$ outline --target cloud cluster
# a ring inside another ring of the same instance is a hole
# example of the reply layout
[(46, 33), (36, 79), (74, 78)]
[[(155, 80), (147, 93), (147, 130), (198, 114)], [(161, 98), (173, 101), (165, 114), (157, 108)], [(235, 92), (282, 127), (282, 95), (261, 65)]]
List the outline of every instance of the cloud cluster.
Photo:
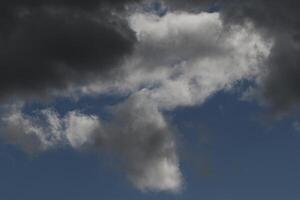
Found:
[(142, 190), (159, 190), (177, 192), (180, 190), (182, 183), (182, 177), (179, 168), (179, 162), (177, 157), (174, 137), (171, 133), (171, 128), (155, 104), (147, 99), (141, 94), (136, 94), (128, 99), (127, 101), (114, 107), (112, 113), (115, 119), (109, 122), (103, 121), (98, 116), (84, 114), (78, 111), (72, 111), (63, 116), (60, 115), (52, 109), (46, 109), (36, 112), (33, 116), (22, 112), (22, 106), (18, 105), (11, 106), (2, 118), (2, 126), (7, 133), (4, 138), (10, 143), (18, 145), (29, 153), (47, 150), (68, 145), (76, 149), (90, 148), (91, 149), (100, 150), (117, 155), (123, 168), (127, 174), (130, 181), (138, 188)]
[[(1, 131), (8, 142), (19, 145), (28, 152), (42, 151), (67, 145), (76, 149), (87, 148), (106, 151), (117, 156), (130, 181), (140, 190), (180, 191), (183, 183), (172, 123), (165, 118), (164, 111), (172, 111), (179, 107), (200, 105), (217, 92), (231, 89), (241, 80), (256, 80), (257, 86), (252, 93), (278, 113), (285, 112), (299, 106), (300, 96), (299, 82), (300, 70), (300, 18), (298, 10), (300, 4), (297, 0), (271, 1), (250, 0), (246, 1), (233, 0), (213, 1), (205, 0), (173, 1), (165, 0), (155, 6), (148, 13), (145, 4), (128, 8), (129, 4), (140, 2), (136, 0), (89, 0), (85, 1), (73, 0), (42, 0), (38, 1), (2, 0), (0, 6), (0, 99), (17, 95), (16, 101), (25, 101), (24, 104), (13, 103), (8, 106), (1, 106)], [(64, 96), (69, 98), (102, 95), (111, 94), (124, 97), (124, 101), (110, 107), (112, 119), (104, 120), (99, 116), (74, 110), (62, 116), (52, 109), (38, 110), (32, 114), (26, 114), (23, 109), (27, 102), (23, 98), (43, 95), (55, 97)]]
[(144, 89), (149, 98), (157, 102), (159, 107), (164, 110), (168, 110), (173, 109), (179, 106), (191, 106), (202, 103), (209, 97), (220, 90), (229, 89), (238, 81), (242, 79), (251, 79), (257, 75), (260, 71), (261, 64), (268, 55), (272, 44), (264, 41), (255, 31), (250, 25), (243, 27), (238, 26), (234, 27), (230, 30), (225, 31), (222, 21), (218, 13), (203, 13), (195, 14), (174, 12), (176, 13), (169, 13), (163, 17), (156, 16), (138, 13), (129, 17), (130, 27), (136, 32), (138, 43), (131, 57), (128, 57), (121, 70), (123, 75), (109, 82), (105, 82), (100, 80), (81, 88), (84, 94), (90, 94), (106, 92), (131, 93)]
[[(261, 63), (269, 56), (271, 45), (262, 38), (250, 24), (245, 26), (235, 26), (225, 30), (219, 13), (207, 13), (169, 12), (162, 16), (157, 16), (150, 13), (140, 12), (132, 13), (126, 20), (127, 27), (93, 18), (82, 11), (63, 20), (59, 18), (59, 23), (54, 23), (52, 31), (43, 31), (46, 25), (39, 24), (40, 19), (30, 19), (28, 23), (15, 38), (24, 43), (20, 46), (14, 45), (26, 49), (12, 48), (22, 53), (4, 57), (10, 59), (20, 55), (20, 65), (9, 63), (4, 69), (8, 70), (2, 87), (9, 88), (12, 92), (25, 93), (32, 90), (46, 92), (53, 88), (58, 88), (64, 91), (63, 95), (81, 94), (78, 96), (93, 96), (103, 94), (127, 95), (124, 101), (112, 106), (110, 110), (113, 117), (109, 120), (105, 120), (98, 116), (77, 111), (72, 111), (62, 116), (52, 109), (45, 109), (27, 115), (22, 109), (22, 105), (14, 105), (7, 107), (2, 117), (2, 125), (7, 141), (21, 146), (28, 151), (41, 151), (67, 145), (76, 149), (87, 148), (106, 151), (117, 156), (130, 181), (138, 188), (142, 190), (169, 191), (180, 191), (183, 184), (179, 160), (176, 150), (176, 143), (172, 124), (165, 118), (164, 111), (186, 106), (200, 105), (218, 91), (231, 89), (239, 80), (252, 79), (260, 72)], [(90, 79), (90, 77), (111, 67), (117, 59), (119, 65), (113, 68), (113, 72), (102, 78)], [(50, 8), (51, 17), (61, 17), (61, 10), (56, 10), (55, 14)], [(13, 79), (10, 75), (15, 69), (22, 78)], [(72, 82), (72, 89), (65, 90), (60, 86)], [(41, 28), (38, 35), (34, 35), (36, 28)], [(12, 71), (5, 69), (11, 66)], [(25, 26), (22, 23), (16, 27)], [(88, 30), (80, 31), (83, 27)], [(57, 26), (63, 22), (63, 26)], [(26, 48), (32, 48), (31, 52)], [(41, 65), (45, 61), (47, 65)]]

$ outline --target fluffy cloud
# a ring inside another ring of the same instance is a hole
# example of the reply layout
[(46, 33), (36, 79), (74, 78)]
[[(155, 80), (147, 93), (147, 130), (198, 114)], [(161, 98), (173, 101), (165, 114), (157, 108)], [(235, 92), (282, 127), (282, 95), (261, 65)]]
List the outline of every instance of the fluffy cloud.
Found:
[[(149, 99), (141, 92), (132, 96), (125, 102), (118, 105), (113, 108), (113, 113), (115, 118), (111, 124), (106, 128), (107, 136), (105, 137), (107, 141), (108, 149), (120, 155), (124, 166), (130, 180), (140, 189), (145, 190), (171, 191), (175, 192), (180, 190), (182, 183), (181, 173), (179, 169), (179, 163), (176, 152), (174, 137), (171, 132), (172, 130), (170, 126), (167, 122), (155, 103)], [(100, 139), (100, 144), (104, 142), (103, 135)]]
[(251, 0), (244, 1), (236, 0), (231, 0), (213, 1), (207, 0), (169, 1), (165, 0), (171, 9), (179, 11), (185, 10), (193, 12), (205, 9), (210, 10), (209, 8), (212, 7), (220, 13), (223, 24), (227, 27), (252, 23), (258, 33), (264, 36), (264, 41), (272, 41), (273, 46), (269, 55), (264, 64), (265, 66), (257, 77), (257, 85), (247, 94), (251, 94), (251, 98), (255, 97), (258, 101), (269, 108), (272, 113), (279, 115), (285, 114), (299, 109), (300, 95), (299, 86), (299, 52), (299, 39), (300, 32), (299, 19), (300, 17), (298, 12), (300, 5), (299, 1), (295, 0), (280, 1), (280, 0), (269, 1)]
[(221, 90), (230, 88), (238, 81), (242, 79), (253, 79), (260, 71), (261, 65), (266, 57), (268, 57), (272, 43), (264, 41), (255, 31), (250, 24), (244, 27), (238, 26), (232, 27), (232, 29), (226, 30), (218, 13), (199, 13), (201, 14), (179, 13), (169, 13), (162, 17), (140, 13), (132, 15), (129, 19), (130, 25), (137, 35), (138, 43), (132, 56), (128, 58), (123, 67), (119, 77), (110, 82), (104, 82), (100, 81), (81, 89), (86, 94), (102, 93), (107, 91), (120, 93), (134, 93), (144, 88), (144, 94), (157, 103), (161, 109), (172, 109), (178, 106), (189, 106), (200, 104), (205, 101), (208, 97)]

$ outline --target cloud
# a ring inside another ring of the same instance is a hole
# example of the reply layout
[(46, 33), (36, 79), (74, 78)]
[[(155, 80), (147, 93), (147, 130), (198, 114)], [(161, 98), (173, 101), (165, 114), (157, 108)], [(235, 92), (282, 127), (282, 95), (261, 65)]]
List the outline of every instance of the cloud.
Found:
[[(113, 108), (113, 113), (115, 118), (111, 124), (109, 124), (106, 130), (108, 142), (108, 149), (111, 150), (121, 156), (122, 162), (128, 174), (129, 178), (133, 183), (135, 185), (142, 190), (174, 191), (175, 192), (181, 189), (182, 181), (181, 173), (179, 169), (179, 163), (176, 152), (176, 147), (174, 138), (171, 127), (167, 122), (155, 103), (149, 99), (141, 92), (132, 96), (125, 102), (118, 105)], [(103, 143), (103, 136), (101, 136), (99, 144)]]
[(68, 146), (68, 145), (78, 150), (83, 148), (88, 149), (103, 150), (112, 155), (116, 155), (119, 159), (124, 171), (126, 172), (130, 181), (138, 188), (142, 190), (179, 192), (182, 184), (182, 176), (179, 167), (179, 161), (177, 157), (174, 137), (170, 126), (165, 119), (163, 115), (158, 109), (154, 102), (148, 100), (142, 95), (137, 94), (129, 98), (126, 102), (114, 106), (112, 113), (115, 118), (111, 121), (102, 121), (96, 116), (84, 114), (77, 111), (72, 111), (63, 116), (61, 116), (52, 109), (46, 109), (36, 112), (32, 115), (22, 113), (22, 107), (17, 105), (11, 106), (8, 111), (2, 119), (2, 130), (6, 133), (4, 136), (7, 141), (20, 146), (27, 152), (31, 153), (40, 152), (54, 148)]
[(179, 0), (163, 0), (161, 1), (169, 10), (174, 11), (187, 11), (193, 13), (198, 13), (202, 11), (208, 11), (208, 8), (213, 5), (219, 1), (213, 0), (187, 0), (183, 1)]
[(22, 105), (15, 104), (10, 106), (2, 117), (1, 122), (2, 132), (4, 132), (4, 138), (10, 143), (18, 145), (23, 148), (26, 152), (31, 153), (40, 152), (61, 146), (69, 145), (75, 148), (79, 148), (85, 144), (88, 144), (94, 131), (99, 130), (101, 126), (98, 117), (91, 115), (85, 115), (77, 111), (69, 112), (66, 116), (62, 117), (52, 109), (37, 110), (33, 116), (22, 112)]
[(0, 39), (1, 43), (0, 52), (0, 63), (1, 67), (0, 72), (0, 97), (5, 97), (13, 95), (19, 96), (46, 95), (50, 95), (52, 90), (61, 90), (87, 82), (92, 78), (106, 77), (110, 70), (118, 65), (125, 56), (130, 54), (136, 41), (134, 34), (128, 26), (127, 22), (121, 19), (121, 10), (112, 11), (118, 5), (124, 5), (125, 1), (98, 1), (94, 0), (84, 1), (46, 1), (2, 1), (0, 5), (2, 11), (0, 18)]
[(65, 135), (70, 145), (75, 148), (80, 148), (86, 144), (92, 143), (91, 139), (93, 138), (93, 134), (95, 134), (95, 131), (98, 131), (102, 129), (101, 124), (97, 116), (83, 114), (77, 111), (73, 111), (68, 113), (64, 120), (63, 120), (66, 128), (65, 129), (63, 135)]
[(108, 121), (102, 120), (100, 116), (73, 110), (62, 116), (52, 109), (38, 110), (33, 114), (26, 114), (22, 109), (27, 102), (21, 105), (13, 103), (2, 112), (2, 132), (9, 143), (18, 145), (28, 152), (43, 151), (68, 145), (75, 149), (90, 148), (100, 151), (104, 149), (109, 153), (118, 157), (130, 181), (140, 190), (171, 191), (180, 191), (183, 184), (179, 159), (176, 152), (176, 143), (172, 123), (165, 119), (164, 110), (172, 111), (179, 107), (201, 105), (217, 92), (231, 89), (241, 80), (256, 80), (257, 86), (251, 93), (274, 111), (280, 114), (299, 106), (300, 95), (299, 82), (299, 55), (300, 27), (298, 9), (300, 5), (297, 0), (278, 1), (261, 1), (257, 0), (241, 1), (235, 0), (219, 1), (219, 12), (211, 13), (201, 12), (209, 7), (213, 1), (192, 0), (188, 1), (164, 1), (164, 12), (143, 12), (141, 8), (136, 10), (126, 7), (127, 3), (135, 3), (139, 1), (78, 0), (32, 1), (11, 1), (5, 0), (0, 2), (0, 99), (17, 95), (17, 99), (25, 97), (48, 96), (57, 97), (64, 96), (68, 98), (111, 94), (124, 97), (124, 101), (111, 107), (112, 119)]
[(300, 32), (299, 11), (300, 3), (296, 0), (281, 1), (279, 0), (271, 1), (249, 0), (245, 1), (235, 0), (208, 1), (196, 0), (190, 0), (188, 1), (164, 1), (169, 5), (171, 9), (179, 11), (186, 10), (192, 12), (196, 12), (200, 10), (209, 10), (210, 7), (215, 6), (217, 11), (220, 13), (224, 26), (229, 27), (239, 25), (244, 26), (247, 24), (252, 23), (258, 33), (264, 37), (264, 40), (273, 43), (273, 45), (269, 56), (266, 60), (256, 80), (257, 86), (251, 90), (251, 98), (255, 97), (261, 104), (268, 107), (276, 116), (289, 113), (299, 109), (300, 94), (299, 83), (299, 76), (300, 72), (299, 67), (299, 54)]
[[(104, 150), (112, 155), (117, 156), (130, 181), (140, 190), (179, 192), (182, 188), (183, 182), (172, 123), (165, 119), (164, 111), (171, 111), (179, 107), (200, 105), (217, 92), (232, 89), (239, 80), (252, 79), (260, 72), (259, 68), (263, 60), (269, 56), (270, 43), (264, 41), (251, 25), (231, 27), (225, 31), (223, 21), (218, 13), (204, 13), (170, 12), (161, 17), (143, 12), (135, 12), (128, 17), (125, 26), (115, 26), (99, 19), (95, 21), (88, 14), (70, 15), (61, 18), (60, 10), (54, 13), (52, 9), (49, 22), (54, 18), (54, 33), (40, 30), (38, 35), (28, 37), (37, 27), (42, 28), (43, 19), (33, 18), (28, 25), (15, 37), (26, 44), (28, 39), (40, 41), (36, 43), (29, 41), (29, 45), (22, 45), (23, 49), (12, 47), (15, 52), (29, 53), (29, 57), (38, 53), (37, 66), (34, 60), (20, 57), (23, 64), (29, 61), (28, 68), (16, 68), (17, 65), (11, 65), (12, 70), (18, 69), (19, 78), (14, 80), (7, 72), (3, 81), (7, 86), (7, 94), (32, 91), (47, 92), (53, 88), (58, 88), (63, 91), (57, 94), (73, 98), (74, 93), (80, 97), (110, 94), (124, 97), (123, 101), (110, 107), (111, 120), (102, 120), (100, 116), (84, 113), (74, 110), (62, 116), (52, 109), (38, 110), (33, 116), (22, 112), (22, 105), (12, 106), (2, 115), (2, 119), (5, 135), (10, 143), (18, 144), (28, 151), (42, 151), (67, 145), (77, 149), (88, 148), (100, 151)], [(107, 72), (115, 64), (114, 60), (118, 60), (118, 66), (113, 68), (113, 73), (109, 73), (101, 78), (84, 80), (85, 78)], [(48, 68), (37, 68), (42, 62), (59, 60), (59, 66), (56, 62)], [(65, 38), (59, 43), (60, 49), (54, 48), (56, 36)], [(79, 39), (80, 43), (78, 48), (71, 45)], [(64, 86), (69, 83), (73, 84), (70, 90)], [(15, 58), (10, 52), (6, 59)], [(40, 69), (38, 76), (31, 72)], [(80, 32), (82, 27), (88, 31)], [(99, 52), (105, 52), (99, 58)], [(57, 16), (59, 23), (55, 24)], [(26, 48), (32, 48), (33, 53)]]
[(271, 43), (265, 42), (255, 31), (251, 26), (241, 27), (237, 26), (229, 30), (225, 31), (222, 21), (218, 13), (205, 13), (193, 14), (184, 12), (180, 13), (169, 13), (162, 17), (140, 13), (132, 15), (129, 19), (130, 25), (136, 33), (138, 42), (131, 57), (128, 58), (124, 64), (121, 75), (117, 79), (110, 82), (99, 81), (82, 88), (83, 93), (88, 94), (102, 93), (107, 91), (121, 93), (134, 93), (144, 88), (149, 98), (156, 102), (161, 109), (171, 110), (179, 106), (191, 106), (201, 104), (212, 95), (219, 91), (229, 89), (238, 81), (244, 79), (253, 79), (259, 73), (261, 65), (266, 57), (268, 57), (271, 46)]
[(265, 36), (264, 40), (273, 40), (274, 44), (269, 56), (265, 63), (266, 67), (261, 73), (258, 79), (258, 87), (255, 92), (263, 103), (267, 105), (277, 114), (282, 114), (294, 110), (295, 107), (299, 108), (300, 92), (299, 82), (300, 68), (300, 61), (299, 57), (300, 51), (300, 36), (300, 15), (298, 11), (300, 6), (300, 2), (296, 0), (281, 1), (277, 0), (273, 1), (261, 1), (257, 0), (241, 1), (231, 0), (233, 1), (226, 1), (222, 14), (224, 23), (228, 25), (237, 24), (242, 24), (250, 22), (254, 24), (254, 25), (261, 34)]

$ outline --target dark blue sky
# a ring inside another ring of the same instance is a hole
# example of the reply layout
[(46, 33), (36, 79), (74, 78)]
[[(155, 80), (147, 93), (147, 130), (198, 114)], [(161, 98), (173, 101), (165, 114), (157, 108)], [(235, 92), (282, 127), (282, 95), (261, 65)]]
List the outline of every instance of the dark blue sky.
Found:
[[(298, 188), (300, 181), (300, 168), (299, 153), (300, 133), (294, 131), (291, 125), (293, 119), (288, 119), (284, 121), (265, 122), (259, 117), (262, 110), (254, 103), (239, 101), (236, 94), (219, 93), (202, 106), (190, 108), (181, 108), (167, 114), (168, 119), (172, 120), (177, 132), (177, 137), (179, 142), (178, 149), (181, 160), (181, 167), (185, 180), (185, 186), (181, 194), (173, 194), (154, 192), (141, 192), (133, 188), (126, 180), (125, 176), (112, 159), (104, 155), (88, 152), (79, 153), (66, 148), (54, 150), (38, 155), (28, 156), (14, 146), (9, 145), (2, 142), (0, 146), (0, 199), (11, 200), (54, 199), (83, 200), (105, 199), (109, 200), (140, 199), (180, 199), (187, 200), (191, 199), (220, 200), (250, 200), (254, 199), (261, 200), (280, 200), (284, 199), (295, 200), (300, 199), (300, 192)], [(83, 100), (84, 104), (92, 103), (93, 100)], [(61, 103), (61, 107), (68, 106)]]

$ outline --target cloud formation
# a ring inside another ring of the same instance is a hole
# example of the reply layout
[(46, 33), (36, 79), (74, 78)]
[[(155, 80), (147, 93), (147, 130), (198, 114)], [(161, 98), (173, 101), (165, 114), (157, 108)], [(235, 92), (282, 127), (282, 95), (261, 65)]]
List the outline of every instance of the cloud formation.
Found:
[(138, 43), (131, 57), (126, 60), (122, 69), (123, 76), (119, 76), (118, 79), (110, 82), (97, 81), (82, 88), (82, 92), (86, 94), (90, 94), (116, 91), (120, 93), (131, 93), (144, 89), (149, 98), (157, 102), (159, 107), (164, 110), (173, 109), (179, 106), (191, 106), (203, 103), (205, 100), (218, 91), (231, 88), (236, 82), (242, 79), (251, 79), (259, 73), (261, 65), (265, 58), (269, 56), (270, 43), (263, 41), (261, 38), (250, 25), (245, 27), (236, 26), (225, 32), (222, 21), (218, 13), (203, 13), (195, 14), (174, 12), (176, 13), (169, 13), (163, 17), (139, 13), (132, 15), (129, 19), (130, 25), (137, 35)]
[(91, 136), (95, 130), (99, 129), (100, 123), (97, 117), (95, 116), (84, 115), (77, 111), (69, 112), (66, 116), (62, 117), (52, 109), (46, 109), (35, 112), (35, 115), (30, 115), (22, 112), (22, 105), (12, 105), (2, 117), (2, 126), (5, 130), (6, 134), (4, 135), (6, 140), (10, 143), (16, 144), (22, 147), (26, 152), (31, 153), (39, 152), (54, 148), (68, 144), (75, 148), (80, 147), (86, 143), (88, 143)]
[(274, 44), (271, 50), (270, 56), (268, 58), (265, 63), (266, 67), (261, 73), (258, 79), (258, 89), (256, 93), (264, 103), (268, 105), (272, 110), (279, 114), (287, 112), (299, 107), (300, 97), (300, 89), (299, 85), (300, 71), (300, 61), (299, 57), (300, 53), (300, 15), (298, 11), (300, 6), (300, 2), (296, 0), (278, 1), (280, 0), (270, 1), (265, 1), (253, 0), (245, 1), (231, 0), (225, 2), (222, 12), (224, 23), (228, 25), (235, 24), (242, 24), (252, 22), (259, 32), (263, 35), (265, 40), (273, 40)]
[[(125, 96), (124, 101), (112, 106), (110, 110), (113, 119), (105, 120), (98, 116), (74, 110), (62, 116), (52, 109), (38, 110), (32, 114), (26, 114), (23, 110), (23, 105), (14, 105), (8, 106), (2, 116), (2, 125), (5, 136), (10, 143), (17, 144), (29, 152), (42, 151), (67, 145), (76, 149), (87, 148), (105, 151), (117, 156), (130, 181), (141, 190), (177, 192), (181, 190), (183, 182), (172, 123), (165, 118), (164, 111), (171, 111), (179, 107), (199, 105), (203, 103), (210, 97), (219, 91), (232, 89), (239, 80), (252, 79), (258, 74), (261, 63), (269, 55), (270, 47), (269, 43), (264, 41), (251, 25), (243, 26), (235, 26), (225, 32), (223, 21), (218, 13), (199, 13), (177, 12), (168, 12), (163, 16), (157, 16), (150, 13), (138, 12), (129, 15), (125, 24), (134, 39), (133, 43), (122, 37), (117, 37), (123, 34), (122, 29), (109, 27), (116, 31), (116, 36), (109, 30), (103, 36), (98, 31), (84, 31), (81, 45), (78, 51), (73, 49), (73, 43), (77, 45), (77, 34), (81, 34), (77, 27), (78, 21), (72, 26), (72, 17), (70, 26), (58, 28), (58, 37), (66, 31), (68, 36), (75, 34), (74, 38), (68, 38), (60, 43), (61, 49), (56, 49), (50, 39), (51, 33), (45, 32), (47, 37), (41, 37), (43, 42), (47, 43), (46, 53), (42, 51), (41, 55), (50, 59), (62, 59), (65, 63), (61, 65), (54, 65), (50, 67), (51, 71), (42, 71), (40, 80), (43, 84), (39, 86), (39, 90), (46, 92), (58, 84), (58, 88), (64, 88), (59, 85), (60, 81), (74, 82), (72, 89), (58, 95), (69, 95), (71, 99), (74, 92), (80, 96), (92, 96), (104, 94), (114, 94), (118, 96)], [(112, 64), (108, 55), (114, 54), (116, 59), (122, 57), (118, 64), (109, 75), (104, 78), (84, 80), (86, 74), (93, 73), (97, 74), (104, 66), (99, 69), (93, 64), (106, 64), (109, 68)], [(98, 57), (97, 50), (102, 51), (108, 46), (118, 48), (116, 55), (108, 50), (107, 56)], [(94, 28), (93, 23), (103, 23), (88, 20), (82, 22), (79, 29), (84, 26), (89, 30)], [(68, 77), (72, 74), (59, 70), (70, 69), (81, 79)], [(14, 91), (26, 92), (27, 88), (23, 84)], [(99, 45), (103, 42), (103, 46), (89, 46), (99, 38)], [(83, 46), (92, 55), (81, 52)], [(128, 45), (131, 50), (131, 54), (126, 54)], [(45, 44), (36, 43), (38, 49)], [(26, 75), (25, 71), (19, 71), (20, 75)], [(47, 76), (54, 71), (53, 78)], [(38, 23), (34, 27), (44, 27)], [(116, 42), (115, 46), (110, 44), (110, 41)], [(24, 81), (32, 81), (25, 76)], [(71, 48), (72, 54), (65, 50)], [(21, 38), (25, 35), (21, 34), (16, 38)], [(32, 84), (38, 84), (33, 78)], [(69, 29), (76, 31), (69, 34)], [(35, 88), (29, 84), (28, 89)], [(20, 55), (26, 55), (24, 50)], [(88, 42), (85, 44), (85, 35)], [(87, 56), (77, 57), (82, 54)], [(29, 20), (31, 23), (36, 20)], [(54, 37), (53, 42), (58, 38)]]
[(45, 95), (49, 95), (52, 90), (63, 90), (74, 85), (82, 84), (93, 78), (106, 77), (110, 70), (118, 65), (121, 60), (127, 55), (130, 54), (136, 41), (134, 33), (128, 26), (127, 22), (121, 18), (122, 8), (127, 1), (101, 1), (97, 0), (79, 1), (71, 1), (67, 0), (59, 1), (46, 1), (1, 1), (0, 6), (0, 39), (1, 43), (0, 52), (0, 97), (4, 97), (14, 95), (20, 96)]
[(108, 124), (105, 130), (106, 134), (105, 136), (101, 135), (95, 140), (97, 144), (104, 145), (110, 150), (121, 156), (121, 162), (128, 174), (129, 178), (133, 184), (142, 190), (146, 190), (169, 191), (178, 192), (182, 185), (182, 179), (179, 167), (179, 161), (177, 157), (174, 136), (172, 133), (172, 129), (154, 102), (150, 100), (141, 92), (132, 96), (125, 102), (115, 106), (113, 109), (113, 114), (115, 117), (112, 123)]
[(177, 1), (167, 2), (171, 9), (178, 11), (186, 10), (192, 12), (203, 10), (216, 10), (221, 14), (223, 23), (227, 27), (239, 25), (243, 26), (252, 23), (260, 35), (264, 36), (264, 40), (273, 43), (272, 49), (270, 55), (266, 60), (262, 69), (256, 80), (257, 85), (247, 94), (251, 93), (251, 97), (255, 97), (262, 105), (267, 106), (271, 111), (277, 115), (286, 114), (292, 111), (299, 110), (300, 93), (299, 90), (299, 53), (300, 17), (298, 12), (300, 5), (299, 1), (295, 0), (282, 1), (278, 0), (272, 1), (248, 0), (247, 1), (235, 0), (222, 0), (218, 1), (202, 0), (190, 0), (188, 1)]
[[(117, 156), (130, 181), (140, 190), (171, 191), (181, 191), (183, 182), (172, 123), (166, 119), (164, 112), (174, 110), (179, 107), (200, 105), (219, 91), (230, 90), (241, 80), (254, 80), (257, 86), (249, 93), (255, 96), (274, 111), (280, 114), (299, 106), (300, 96), (299, 82), (300, 24), (298, 10), (300, 4), (297, 0), (278, 1), (268, 1), (252, 0), (247, 1), (231, 0), (213, 2), (208, 0), (171, 1), (167, 0), (148, 11), (145, 4), (135, 0), (120, 1), (96, 0), (81, 1), (75, 0), (10, 1), (6, 0), (0, 2), (0, 100), (14, 96), (23, 104), (13, 103), (6, 107), (1, 105), (1, 131), (8, 142), (18, 145), (28, 152), (44, 151), (53, 148), (69, 146), (75, 149), (87, 148), (106, 151)], [(26, 114), (22, 108), (31, 102), (22, 97), (50, 96), (54, 99), (61, 96), (69, 98), (103, 95), (107, 94), (124, 97), (123, 101), (111, 106), (110, 111), (113, 119), (105, 120), (99, 115), (85, 113), (78, 110), (70, 110), (65, 116), (52, 109), (37, 110), (32, 114)], [(132, 7), (127, 6), (139, 2)]]
[(11, 106), (2, 118), (2, 127), (6, 131), (5, 138), (9, 143), (18, 145), (29, 153), (39, 152), (68, 145), (78, 150), (89, 148), (97, 151), (101, 150), (116, 155), (119, 159), (123, 169), (127, 174), (130, 181), (138, 188), (142, 190), (167, 191), (178, 192), (182, 184), (182, 176), (179, 167), (179, 161), (177, 157), (174, 137), (172, 134), (172, 129), (154, 103), (145, 98), (142, 94), (136, 94), (130, 98), (125, 102), (115, 106), (112, 112), (114, 119), (109, 122), (103, 121), (96, 116), (84, 114), (78, 111), (72, 111), (63, 116), (61, 116), (52, 109), (47, 109), (36, 112), (34, 116), (22, 113), (22, 106), (18, 105)]

